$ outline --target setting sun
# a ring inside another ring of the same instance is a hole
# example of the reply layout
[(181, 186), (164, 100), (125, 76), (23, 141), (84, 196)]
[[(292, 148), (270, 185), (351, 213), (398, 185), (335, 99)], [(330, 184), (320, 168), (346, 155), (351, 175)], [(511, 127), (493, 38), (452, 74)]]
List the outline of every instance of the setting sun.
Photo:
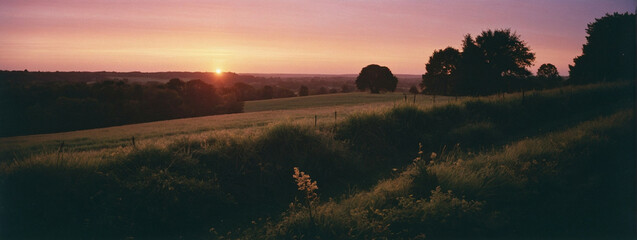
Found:
[(0, 239), (121, 239), (125, 238), (250, 239), (393, 239), (452, 238), (571, 239), (637, 239), (637, 124), (637, 90), (637, 0), (319, 0), (132, 0), (0, 0)]

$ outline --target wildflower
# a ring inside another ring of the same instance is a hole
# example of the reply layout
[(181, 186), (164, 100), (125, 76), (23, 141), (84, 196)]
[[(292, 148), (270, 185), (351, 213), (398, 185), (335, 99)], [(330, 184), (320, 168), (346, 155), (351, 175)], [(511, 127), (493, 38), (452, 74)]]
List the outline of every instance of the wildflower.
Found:
[(312, 213), (312, 204), (317, 199), (317, 195), (314, 191), (318, 189), (317, 182), (311, 180), (310, 176), (301, 171), (296, 167), (294, 167), (294, 174), (292, 175), (295, 180), (297, 184), (298, 190), (304, 192), (307, 203), (310, 220), (311, 224), (314, 224)]
[(434, 152), (432, 152), (430, 156), (430, 157), (432, 160), (436, 158), (437, 156), (438, 155)]
[(304, 192), (306, 195), (306, 200), (307, 198), (310, 202), (311, 201), (317, 197), (317, 195), (314, 191), (318, 189), (317, 182), (311, 180), (310, 175), (306, 174), (298, 169), (297, 167), (294, 167), (294, 174), (292, 175), (295, 180), (297, 184), (298, 190)]

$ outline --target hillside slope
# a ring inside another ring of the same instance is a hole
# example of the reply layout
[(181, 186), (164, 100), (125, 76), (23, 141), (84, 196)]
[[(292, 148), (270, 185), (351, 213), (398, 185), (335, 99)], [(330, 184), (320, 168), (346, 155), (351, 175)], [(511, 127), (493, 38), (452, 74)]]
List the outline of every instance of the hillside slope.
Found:
[[(318, 236), (325, 238), (401, 238), (481, 236), (540, 237), (570, 236), (578, 232), (607, 236), (630, 236), (631, 228), (617, 222), (634, 223), (634, 219), (621, 215), (609, 216), (635, 207), (629, 203), (634, 157), (634, 99), (634, 83), (614, 83), (559, 89), (495, 98), (472, 99), (433, 107), (410, 104), (394, 106), (391, 102), (351, 114), (337, 122), (325, 121), (314, 127), (312, 117), (309, 122), (281, 123), (222, 131), (204, 131), (172, 137), (153, 136), (134, 145), (95, 141), (94, 148), (81, 149), (83, 143), (56, 151), (22, 150), (21, 155), (11, 155), (0, 163), (0, 235), (4, 238), (212, 238), (218, 237), (291, 239)], [(319, 200), (313, 203), (316, 218), (310, 218), (292, 177), (293, 167), (298, 167), (318, 183)], [(585, 231), (592, 221), (568, 222), (568, 215), (588, 219), (582, 209), (590, 212), (591, 218), (610, 224)], [(288, 111), (306, 114), (318, 108), (255, 112), (256, 116), (271, 116)], [(614, 198), (599, 211), (586, 210), (604, 200)], [(548, 218), (555, 220), (545, 224), (538, 220)], [(552, 226), (544, 235), (534, 234)], [(372, 206), (359, 210), (353, 205)], [(157, 125), (157, 132), (168, 126)], [(331, 108), (325, 118), (333, 117)], [(113, 133), (112, 137), (126, 138)], [(128, 126), (132, 132), (136, 126)]]

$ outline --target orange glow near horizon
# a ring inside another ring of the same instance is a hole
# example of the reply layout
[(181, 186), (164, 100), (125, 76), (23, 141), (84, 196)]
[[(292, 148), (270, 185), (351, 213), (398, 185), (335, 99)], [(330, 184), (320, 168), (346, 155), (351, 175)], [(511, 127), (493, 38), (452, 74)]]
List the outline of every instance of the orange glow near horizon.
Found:
[(342, 74), (358, 73), (362, 67), (372, 63), (388, 66), (395, 74), (424, 74), (424, 66), (434, 50), (449, 46), (460, 48), (463, 35), (470, 34), (474, 36), (487, 29), (509, 28), (518, 33), (537, 55), (533, 72), (543, 63), (551, 63), (557, 66), (560, 73), (566, 75), (573, 58), (581, 54), (581, 48), (585, 40), (585, 25), (609, 12), (634, 11), (636, 4), (630, 0), (604, 2), (591, 0), (537, 1), (530, 2), (490, 0), (480, 1), (424, 1), (402, 0), (387, 2), (378, 0), (362, 1), (305, 1), (275, 0), (266, 2), (241, 0), (228, 2), (192, 0), (188, 1), (114, 1), (100, 0), (88, 2), (64, 0), (48, 1), (43, 0), (29, 1), (7, 0), (0, 9), (0, 70), (63, 71), (204, 71), (212, 66), (219, 66), (241, 73), (309, 73)]

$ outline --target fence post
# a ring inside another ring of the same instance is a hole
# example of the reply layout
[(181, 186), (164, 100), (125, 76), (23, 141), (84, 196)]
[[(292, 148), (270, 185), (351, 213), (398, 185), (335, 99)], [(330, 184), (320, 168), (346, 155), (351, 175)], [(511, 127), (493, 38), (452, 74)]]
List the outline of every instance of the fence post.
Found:
[(335, 111), (334, 113), (335, 123), (337, 120), (337, 111)]
[(131, 139), (132, 144), (133, 148), (136, 148), (136, 145), (134, 136), (132, 136)]
[(414, 94), (413, 102), (415, 105), (416, 101), (416, 98), (417, 94)]
[(317, 115), (315, 115), (315, 127), (317, 127)]
[(64, 147), (65, 143), (66, 142), (62, 141), (59, 147), (58, 152), (58, 161), (62, 159), (63, 157)]
[(435, 100), (436, 96), (434, 93), (433, 98), (432, 100), (433, 102), (435, 105)]

